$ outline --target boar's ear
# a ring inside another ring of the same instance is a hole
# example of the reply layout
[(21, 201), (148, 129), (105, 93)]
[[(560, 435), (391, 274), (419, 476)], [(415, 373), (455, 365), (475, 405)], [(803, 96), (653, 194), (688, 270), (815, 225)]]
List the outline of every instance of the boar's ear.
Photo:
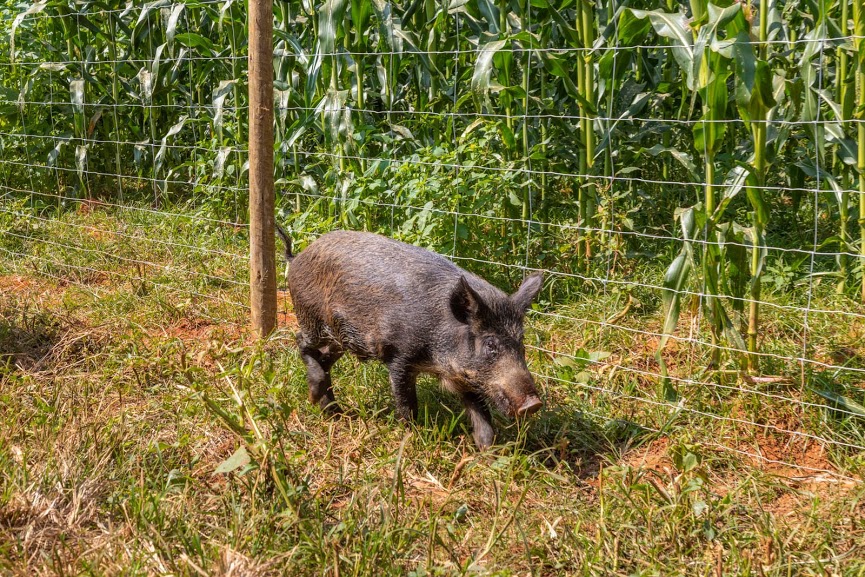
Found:
[(541, 290), (543, 282), (543, 273), (540, 272), (527, 276), (517, 291), (510, 297), (513, 303), (517, 305), (521, 310), (526, 311), (530, 308), (532, 302)]
[(458, 281), (451, 294), (450, 301), (450, 307), (452, 312), (456, 319), (462, 323), (470, 324), (478, 320), (478, 316), (482, 311), (484, 304), (481, 298), (477, 293), (468, 283), (464, 276), (460, 276)]

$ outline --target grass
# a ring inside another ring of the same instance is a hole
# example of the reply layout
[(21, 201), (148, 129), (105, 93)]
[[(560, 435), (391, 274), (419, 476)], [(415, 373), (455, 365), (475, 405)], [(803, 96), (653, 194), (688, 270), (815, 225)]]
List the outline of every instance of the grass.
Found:
[[(346, 358), (335, 369), (336, 396), (354, 416), (328, 421), (307, 402), (303, 368), (293, 344), (290, 302), (281, 294), (280, 330), (263, 344), (248, 335), (243, 232), (193, 220), (82, 204), (79, 210), (43, 220), (20, 205), (18, 217), (3, 216), (0, 269), (0, 573), (14, 575), (563, 575), (857, 575), (865, 571), (863, 454), (856, 449), (782, 431), (792, 431), (854, 445), (865, 443), (861, 420), (831, 408), (811, 389), (823, 387), (855, 399), (863, 384), (858, 372), (810, 370), (802, 386), (800, 365), (769, 356), (762, 365), (776, 380), (744, 382), (727, 373), (703, 374), (711, 352), (688, 341), (673, 341), (665, 359), (672, 375), (718, 385), (678, 382), (682, 407), (659, 402), (656, 359), (659, 297), (646, 289), (593, 291), (585, 298), (532, 315), (527, 339), (532, 369), (539, 373), (548, 405), (538, 417), (518, 426), (500, 421), (501, 445), (486, 454), (474, 450), (457, 402), (428, 379), (421, 382), (422, 422), (408, 428), (394, 419), (383, 368)], [(862, 368), (864, 323), (814, 313), (809, 322), (810, 358)], [(763, 351), (781, 356), (800, 356), (802, 320), (785, 309), (766, 306)], [(828, 286), (818, 288), (812, 308), (850, 307)], [(638, 281), (654, 285), (664, 270), (645, 264), (629, 273)], [(679, 334), (708, 334), (699, 316), (684, 313)], [(794, 290), (763, 295), (774, 304), (800, 305)]]

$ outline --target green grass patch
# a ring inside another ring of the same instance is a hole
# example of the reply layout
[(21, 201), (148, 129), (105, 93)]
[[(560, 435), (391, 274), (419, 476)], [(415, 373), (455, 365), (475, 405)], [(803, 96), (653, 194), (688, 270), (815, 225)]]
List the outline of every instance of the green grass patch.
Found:
[[(35, 213), (4, 223), (0, 280), (0, 572), (16, 575), (283, 575), (671, 575), (675, 574), (854, 575), (864, 570), (862, 454), (855, 446), (865, 444), (863, 421), (814, 391), (821, 390), (861, 401), (862, 376), (855, 371), (800, 366), (803, 319), (782, 306), (800, 306), (796, 292), (767, 292), (764, 322), (764, 373), (776, 379), (742, 380), (731, 363), (709, 370), (708, 330), (697, 308), (684, 307), (677, 336), (665, 353), (665, 364), (678, 381), (681, 404), (662, 400), (655, 355), (660, 329), (659, 297), (637, 284), (657, 284), (665, 264), (634, 266), (631, 288), (569, 287), (578, 298), (545, 304), (528, 318), (529, 361), (548, 402), (539, 416), (519, 425), (500, 420), (500, 444), (487, 454), (475, 451), (459, 404), (428, 379), (420, 380), (421, 419), (410, 427), (395, 420), (384, 368), (345, 357), (335, 368), (336, 396), (352, 416), (330, 421), (306, 401), (305, 371), (293, 343), (290, 301), (281, 294), (281, 328), (265, 343), (248, 336), (245, 231), (137, 211), (90, 208), (47, 218)], [(808, 320), (809, 358), (849, 369), (863, 368), (863, 324), (813, 312)], [(817, 288), (811, 308), (832, 311), (844, 297)]]

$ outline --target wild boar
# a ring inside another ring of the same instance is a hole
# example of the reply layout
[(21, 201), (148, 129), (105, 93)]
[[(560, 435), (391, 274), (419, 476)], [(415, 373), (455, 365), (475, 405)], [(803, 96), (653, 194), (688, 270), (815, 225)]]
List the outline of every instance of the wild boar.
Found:
[(361, 359), (377, 359), (386, 365), (398, 416), (405, 421), (417, 418), (416, 376), (421, 372), (437, 376), (445, 389), (459, 396), (470, 419), (475, 443), (481, 450), (493, 444), (494, 435), (488, 404), (510, 417), (534, 414), (542, 405), (524, 357), (523, 328), (525, 313), (542, 287), (542, 274), (531, 274), (511, 296), (436, 253), (375, 234), (363, 232), (337, 231), (323, 235), (296, 256), (292, 255), (290, 238), (280, 228), (289, 264), (288, 286), (299, 326), (297, 344), (306, 366), (310, 401), (328, 412), (339, 413), (332, 387), (330, 368), (347, 350)]

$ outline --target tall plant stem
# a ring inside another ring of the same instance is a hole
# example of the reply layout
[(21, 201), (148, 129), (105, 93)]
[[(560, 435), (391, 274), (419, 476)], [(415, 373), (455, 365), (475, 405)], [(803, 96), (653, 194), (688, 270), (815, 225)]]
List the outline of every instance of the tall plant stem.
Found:
[[(753, 233), (753, 244), (751, 257), (751, 284), (747, 335), (748, 367), (750, 371), (758, 371), (757, 343), (759, 316), (759, 303), (761, 295), (762, 249), (765, 225), (764, 217), (755, 203), (752, 217)], [(753, 177), (755, 185), (751, 192), (752, 199), (762, 196), (766, 169), (765, 160), (767, 125), (767, 112), (764, 106), (760, 105), (759, 112), (752, 127), (754, 148)], [(761, 0), (759, 12), (759, 56), (763, 61), (767, 60), (767, 42), (768, 0)]]
[[(836, 170), (841, 174), (842, 186), (841, 203), (839, 207), (839, 215), (841, 220), (839, 229), (840, 241), (839, 269), (840, 277), (837, 289), (837, 293), (844, 293), (847, 286), (847, 277), (849, 273), (849, 259), (846, 253), (850, 244), (848, 223), (849, 219), (849, 193), (850, 183), (848, 177), (848, 170), (841, 159), (837, 159), (838, 150), (836, 147)], [(842, 131), (846, 133), (848, 129), (852, 100), (855, 91), (851, 92), (849, 82), (849, 61), (847, 52), (844, 47), (838, 47), (837, 52), (836, 99), (840, 105), (841, 115)], [(843, 38), (849, 35), (848, 21), (849, 17), (848, 11), (849, 0), (841, 0), (841, 8), (840, 31)]]
[[(120, 66), (117, 59), (117, 42), (116, 38), (117, 18), (110, 14), (106, 22), (110, 31), (111, 41), (109, 48), (112, 61), (112, 87), (113, 121), (114, 134), (120, 134), (120, 125), (118, 117), (119, 89), (118, 73)], [(117, 173), (118, 197), (118, 202), (123, 203), (123, 187), (121, 165), (120, 148), (120, 144), (115, 144), (115, 165)]]
[(865, 304), (865, 38), (865, 10), (863, 10), (863, 0), (853, 0), (853, 15), (857, 65), (856, 70), (857, 82), (859, 89), (858, 105), (856, 111), (856, 120), (858, 120), (858, 144), (857, 167), (859, 182), (859, 217), (858, 222), (860, 229), (860, 259), (863, 272), (861, 284), (861, 301)]
[[(499, 9), (500, 20), (499, 24), (500, 32), (500, 37), (503, 38), (508, 35), (508, 25), (507, 18), (509, 3), (507, 0), (500, 0)], [(505, 109), (505, 117), (507, 127), (513, 134), (513, 122), (511, 101), (508, 99)], [(511, 80), (511, 74), (510, 59), (506, 59), (504, 66), (505, 85), (509, 87)], [(511, 150), (505, 145), (504, 149), (507, 160), (511, 158)]]
[[(717, 287), (711, 286), (717, 283), (709, 281), (716, 275), (716, 264), (713, 250), (711, 245), (715, 238), (714, 231), (707, 222), (706, 240), (707, 242), (704, 248), (703, 268), (704, 290), (706, 294), (706, 303), (711, 326), (712, 364), (717, 366), (720, 358), (720, 349), (716, 345), (718, 341), (716, 327), (716, 301)], [(715, 176), (714, 155), (707, 152), (705, 159), (705, 172), (706, 182), (704, 192), (704, 200), (707, 216), (714, 215), (716, 205), (715, 200), (714, 180)]]
[[(579, 224), (583, 229), (588, 228), (587, 193), (585, 186), (585, 176), (587, 172), (587, 154), (588, 146), (585, 127), (588, 111), (582, 101), (579, 105), (580, 117), (580, 131), (579, 170), (581, 176), (578, 179), (578, 189), (577, 193), (579, 212)], [(577, 90), (581, 95), (585, 94), (586, 71), (579, 61), (577, 65)], [(579, 0), (576, 6), (576, 27), (582, 36), (583, 2)], [(586, 232), (580, 233), (578, 228), (577, 250), (576, 248), (577, 257), (581, 257), (583, 252), (583, 242)]]
[[(530, 154), (529, 137), (528, 132), (529, 94), (529, 80), (531, 60), (530, 50), (524, 51), (525, 59), (523, 67), (523, 84), (524, 96), (523, 100), (524, 120), (522, 128), (523, 162), (528, 163)], [(522, 216), (523, 220), (529, 219), (530, 214), (529, 208), (530, 202), (530, 190), (529, 181), (527, 180), (523, 188)], [(523, 18), (522, 29), (527, 30), (527, 22)]]
[[(752, 222), (753, 226), (753, 244), (751, 257), (751, 271), (752, 279), (750, 295), (747, 341), (748, 353), (748, 368), (752, 371), (758, 370), (757, 342), (759, 317), (759, 302), (761, 294), (761, 269), (762, 251), (764, 222), (755, 206)], [(756, 184), (754, 194), (761, 194), (761, 189), (764, 184), (766, 133), (766, 122), (759, 122), (753, 126), (755, 151), (754, 162), (755, 178)]]
[[(548, 118), (539, 118), (540, 128), (540, 135), (541, 149), (543, 157), (543, 171), (540, 176), (540, 201), (541, 207), (545, 207), (547, 184), (546, 178), (547, 162), (546, 154), (547, 150), (547, 128)], [(542, 104), (542, 111), (545, 107), (546, 89), (546, 75), (542, 67), (540, 73), (540, 100)]]
[[(585, 179), (585, 203), (579, 206), (582, 213), (585, 207), (584, 226), (591, 228), (593, 207), (591, 205), (594, 201), (596, 193), (596, 186), (590, 179), (589, 175), (592, 169), (595, 153), (595, 138), (592, 119), (592, 112), (587, 105), (594, 105), (595, 100), (594, 89), (594, 74), (593, 59), (591, 52), (594, 42), (593, 9), (587, 0), (579, 0), (583, 46), (583, 64), (584, 68), (582, 94), (587, 104), (585, 108), (582, 121), (583, 141), (585, 152), (585, 169), (582, 173)], [(592, 235), (589, 231), (586, 236), (586, 256), (591, 258), (591, 241)]]

